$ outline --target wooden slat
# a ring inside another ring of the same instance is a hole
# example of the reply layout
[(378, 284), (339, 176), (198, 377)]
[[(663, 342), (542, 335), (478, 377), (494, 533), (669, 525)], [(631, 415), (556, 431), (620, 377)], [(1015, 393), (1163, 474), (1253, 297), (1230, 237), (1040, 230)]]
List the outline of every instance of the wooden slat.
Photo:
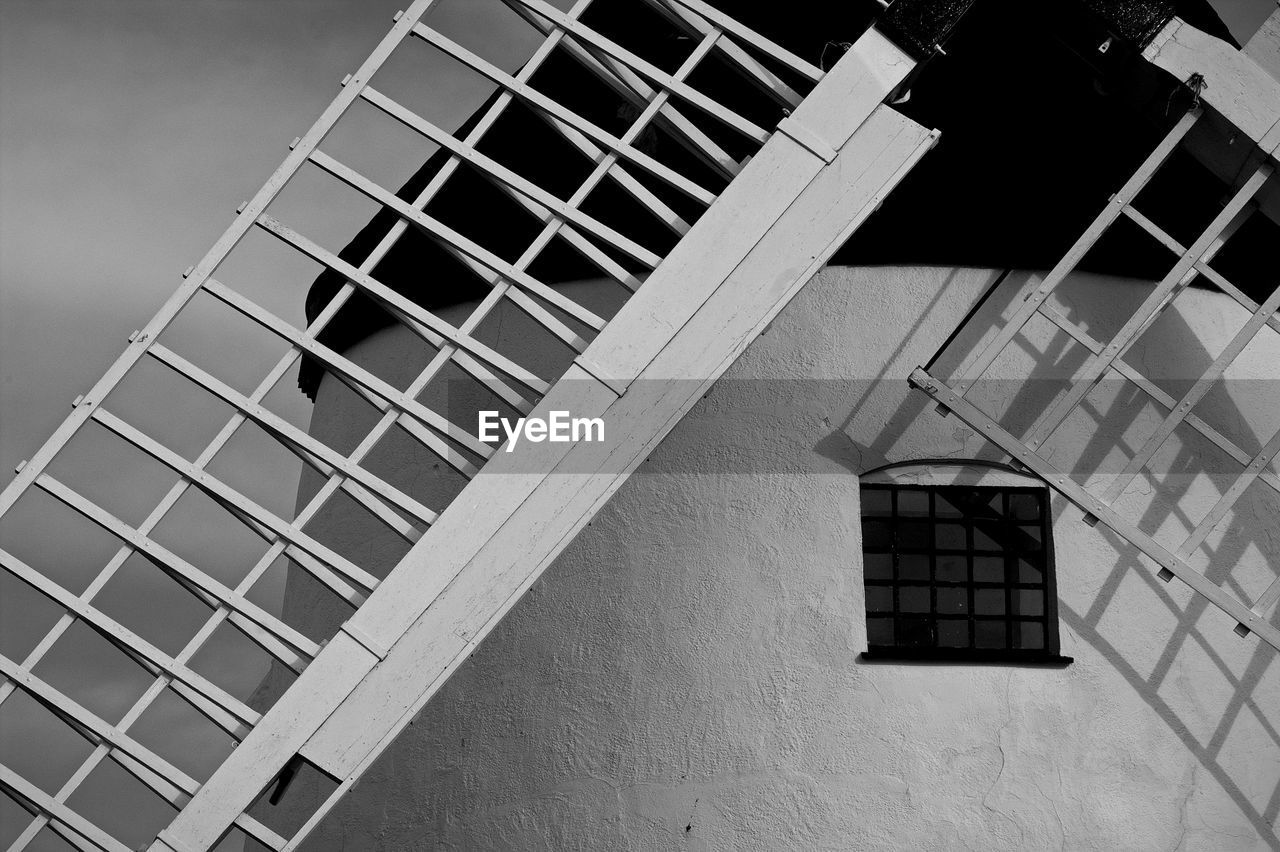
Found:
[(821, 80), (825, 72), (818, 67), (774, 43), (702, 0), (660, 0), (664, 3), (681, 7), (700, 16), (717, 27), (815, 83)]
[(1260, 616), (1265, 618), (1268, 614), (1280, 601), (1280, 577), (1277, 577), (1259, 597), (1251, 609)]
[(72, 842), (80, 849), (92, 852), (133, 852), (128, 847), (22, 777), (6, 766), (0, 764), (0, 786), (47, 816), (62, 829), (59, 833)]
[[(1251, 313), (1258, 309), (1259, 303), (1255, 301), (1210, 266), (1207, 258), (1196, 261), (1195, 271), (1204, 276), (1235, 300)], [(1150, 219), (1130, 205), (1125, 208), (1123, 213), (1177, 255), (1181, 255), (1188, 251), (1185, 247)], [(1267, 318), (1268, 325), (1280, 332), (1280, 316), (1273, 316)], [(1231, 223), (1237, 226), (1242, 225), (1247, 209)]]
[[(291, 447), (311, 463), (327, 466), (427, 524), (434, 523), (438, 514), (395, 488), (273, 413), (260, 404), (256, 403), (162, 345), (157, 343), (149, 354), (158, 361), (176, 371), (231, 405), (267, 432)], [(375, 506), (364, 503), (366, 509), (376, 513)]]
[(0, 567), (78, 619), (148, 668), (161, 672), (173, 680), (175, 691), (210, 721), (237, 739), (242, 739), (261, 718), (259, 714), (199, 674), (169, 656), (145, 640), (4, 550), (0, 550)]
[[(617, 94), (641, 109), (657, 97), (666, 95), (659, 109), (659, 121), (679, 144), (706, 164), (729, 179), (740, 171), (740, 164), (669, 101), (669, 93), (656, 89), (621, 62), (597, 50), (592, 50), (571, 39), (561, 39), (560, 47)], [(564, 32), (523, 6), (518, 0), (501, 0), (505, 5), (545, 35)], [(687, 77), (676, 74), (677, 79), (683, 80)], [(707, 35), (706, 31), (698, 33), (699, 37)]]
[(758, 126), (702, 93), (595, 31), (581, 22), (566, 15), (542, 0), (514, 0), (535, 12), (585, 44), (589, 44), (613, 57), (650, 80), (660, 88), (670, 92), (746, 138), (762, 145), (770, 137), (770, 132)]
[[(503, 260), (492, 252), (431, 216), (415, 210), (390, 192), (322, 152), (316, 152), (311, 160), (325, 171), (401, 216), (439, 242), (444, 247), (461, 253), (471, 260), (482, 265), (503, 278), (510, 280), (528, 293), (536, 296), (595, 331), (603, 329), (605, 321), (569, 298)], [(485, 447), (486, 455), (492, 448)]]
[[(547, 24), (518, 3), (502, 1), (547, 36), (543, 44), (530, 60), (517, 72), (515, 79), (526, 84), (536, 67), (551, 50), (558, 48), (583, 61), (593, 62), (592, 69), (596, 74), (603, 74), (605, 70), (589, 53), (564, 36), (563, 31)], [(641, 183), (614, 157), (608, 175), (621, 188), (676, 234), (683, 234), (690, 227), (679, 215)], [(545, 121), (590, 160), (597, 163), (606, 155), (605, 151), (573, 127), (544, 112), (534, 111)], [(476, 130), (487, 127), (486, 119), (502, 112), (514, 97), (510, 91), (502, 90), (491, 108), (466, 138), (474, 144), (479, 139)], [(567, 12), (570, 16), (579, 17), (591, 0), (580, 0)], [(625, 85), (619, 85), (619, 80), (606, 80), (623, 97), (633, 96), (634, 92), (627, 94)], [(618, 63), (619, 70), (625, 68)]]
[(1076, 267), (1092, 247), (1143, 189), (1202, 114), (1197, 108), (1185, 113), (1171, 130), (1115, 195), (1043, 281), (1027, 297), (1016, 313), (970, 364), (961, 371), (954, 385), (955, 392), (964, 395), (1018, 334), (1048, 297)]
[(1066, 393), (1054, 403), (1032, 429), (1025, 440), (1027, 446), (1036, 449), (1055, 431), (1116, 359), (1154, 322), (1169, 303), (1168, 298), (1221, 234), (1270, 176), (1270, 168), (1260, 169), (1246, 182), (1189, 248), (1098, 355), (1092, 356), (1073, 376)]
[(219, 601), (234, 612), (230, 619), (241, 631), (282, 662), (299, 672), (318, 652), (319, 646), (251, 602), (106, 511), (45, 473), (35, 481), (37, 486), (132, 547), (213, 607)]
[[(177, 473), (227, 510), (247, 516), (276, 539), (292, 545), (321, 563), (326, 570), (314, 574), (318, 580), (331, 588), (347, 601), (356, 605), (377, 586), (377, 579), (342, 556), (317, 541), (297, 527), (278, 517), (215, 477), (196, 467), (144, 433), (100, 407), (94, 414), (95, 420), (123, 439)], [(354, 589), (334, 576), (355, 584)]]
[(1277, 289), (1250, 318), (1179, 401), (1160, 425), (1126, 464), (1120, 474), (1109, 484), (1102, 497), (1104, 501), (1109, 503), (1114, 501), (1209, 391), (1261, 329), (1270, 315), (1280, 306), (1280, 288)]
[(955, 389), (918, 368), (911, 376), (912, 383), (961, 419), (983, 437), (999, 446), (1019, 463), (1045, 480), (1050, 487), (1062, 494), (1084, 512), (1097, 518), (1160, 566), (1182, 580), (1220, 609), (1274, 647), (1280, 650), (1280, 631), (1270, 625), (1260, 616), (1197, 571), (1184, 560), (1133, 525), (1108, 505), (1102, 502), (964, 398)]
[(545, 18), (581, 42), (594, 47), (647, 77), (662, 90), (670, 92), (729, 128), (761, 146), (768, 141), (769, 133), (722, 104), (698, 91), (688, 83), (682, 82), (647, 60), (597, 32), (579, 20), (569, 17), (554, 6), (539, 0), (513, 0)]
[[(656, 254), (547, 191), (464, 142), (458, 140), (432, 123), (369, 86), (362, 95), (366, 101), (397, 121), (436, 144), (489, 178), (496, 184), (514, 191), (507, 194), (512, 197), (520, 196), (532, 202), (529, 209), (545, 222), (550, 216), (554, 216), (581, 229), (651, 269), (657, 266), (662, 259)], [(567, 226), (561, 229), (567, 241), (578, 232)], [(581, 241), (570, 243), (581, 248)]]
[(303, 332), (214, 279), (209, 279), (203, 288), (210, 294), (308, 354), (351, 386), (362, 390), (372, 397), (397, 409), (423, 429), (412, 433), (430, 449), (465, 475), (474, 475), (476, 468), (472, 462), (436, 436), (446, 437), (484, 459), (494, 452), (464, 428), (452, 423), (379, 377), (332, 349), (311, 338)]
[(76, 702), (4, 656), (0, 654), (0, 674), (65, 722), (93, 739), (95, 744), (106, 743), (123, 766), (140, 781), (175, 807), (181, 807), (199, 786), (194, 780), (153, 752), (143, 746), (120, 730), (84, 708)]
[[(717, 41), (718, 48), (725, 56), (729, 65), (762, 91), (776, 99), (785, 108), (794, 109), (804, 98), (781, 78), (730, 38), (726, 37)], [(720, 33), (725, 32), (691, 9), (665, 0), (645, 0), (647, 5), (701, 39), (713, 31)], [(782, 50), (750, 29), (728, 19), (738, 33), (737, 37), (745, 40), (744, 35), (772, 49)], [(798, 57), (793, 57), (798, 61), (808, 65)]]
[[(468, 334), (464, 333), (427, 310), (269, 216), (263, 216), (259, 223), (263, 229), (352, 282), (408, 325), (415, 325), (430, 333), (427, 341), (437, 348), (448, 343), (485, 365), (509, 376), (539, 396), (545, 393), (551, 385), (535, 374)], [(497, 378), (486, 370), (484, 374), (472, 376), (488, 385)], [(528, 405), (528, 401), (519, 396), (521, 402)]]
[[(1165, 409), (1172, 410), (1177, 406), (1177, 400), (1121, 358), (1116, 358), (1111, 367)], [(1234, 460), (1245, 467), (1251, 462), (1251, 456), (1193, 412), (1186, 417), (1185, 422)], [(1092, 337), (1081, 325), (1070, 320), (1055, 308), (1046, 303), (1040, 307), (1039, 312), (1095, 354), (1104, 350), (1104, 344)], [(1280, 476), (1265, 470), (1260, 478), (1280, 495)]]
[[(28, 671), (0, 654), (0, 674), (17, 685), (27, 694), (69, 725), (106, 750), (119, 765), (175, 808), (181, 808), (200, 787), (194, 779), (128, 735), (124, 730), (105, 721)], [(241, 815), (237, 822), (249, 835), (267, 844), (270, 849), (281, 849), (284, 845), (283, 839), (247, 815)], [(69, 796), (57, 795), (52, 800), (65, 803)], [(73, 791), (79, 784), (69, 787)]]
[(535, 109), (544, 112), (588, 137), (608, 150), (615, 151), (624, 159), (638, 166), (695, 201), (707, 206), (714, 202), (715, 194), (621, 140), (567, 109), (558, 103), (434, 30), (419, 25), (413, 31), (414, 35), (470, 67)]

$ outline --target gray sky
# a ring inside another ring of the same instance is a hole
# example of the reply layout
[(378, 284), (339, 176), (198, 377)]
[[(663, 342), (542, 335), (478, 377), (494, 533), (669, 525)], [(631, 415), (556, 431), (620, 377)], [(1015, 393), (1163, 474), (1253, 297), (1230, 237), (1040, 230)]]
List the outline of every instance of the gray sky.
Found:
[[(130, 331), (142, 326), (230, 222), (237, 205), (251, 196), (283, 157), (289, 140), (303, 133), (389, 26), (405, 0), (3, 0), (0, 4), (0, 471), (0, 482), (7, 482), (17, 461), (30, 456), (121, 350)], [(451, 0), (433, 22), (483, 35), (512, 69), (523, 59), (496, 22), (477, 10), (495, 5)], [(1215, 4), (1242, 42), (1274, 7), (1273, 0), (1216, 0)], [(484, 91), (454, 77), (432, 76), (431, 96), (459, 121)], [(0, 743), (41, 743), (41, 728), (12, 704), (0, 713)], [(300, 320), (305, 277), (261, 295), (274, 310), (295, 321)], [(84, 652), (50, 662), (70, 682), (119, 664)], [(393, 185), (430, 150), (398, 142), (399, 167), (388, 166), (385, 183)], [(190, 735), (179, 708), (161, 708), (159, 727), (169, 726), (168, 746)], [(367, 211), (357, 210), (315, 225), (340, 240)], [(276, 492), (261, 499), (290, 507), (297, 470), (280, 470)], [(42, 749), (16, 759), (53, 768), (75, 759), (74, 749), (54, 755)], [(103, 462), (103, 489), (145, 493), (155, 484), (131, 480), (126, 488)], [(238, 693), (256, 683), (259, 670), (223, 672)], [(218, 743), (206, 740), (189, 748), (193, 766), (219, 751)], [(282, 401), (292, 418), (305, 424), (307, 405), (296, 393)], [(10, 612), (0, 638), (29, 630), (29, 624)], [(121, 696), (102, 694), (103, 713), (121, 704)], [(247, 551), (223, 548), (226, 562), (237, 562)], [(160, 591), (131, 605), (156, 605)], [(0, 823), (14, 814), (0, 801)]]

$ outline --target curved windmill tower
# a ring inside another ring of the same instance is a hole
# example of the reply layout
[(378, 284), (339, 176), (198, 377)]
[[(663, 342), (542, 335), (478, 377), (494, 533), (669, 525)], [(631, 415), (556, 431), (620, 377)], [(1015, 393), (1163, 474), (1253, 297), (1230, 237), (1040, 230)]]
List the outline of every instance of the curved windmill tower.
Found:
[[(417, 0), (161, 311), (5, 490), (3, 570), (58, 612), (20, 659), (4, 659), (0, 706), (29, 707), (85, 751), (63, 775), (5, 763), (5, 841), (12, 849), (430, 849), (1265, 848), (1280, 845), (1280, 615), (1280, 320), (1275, 258), (1280, 215), (1280, 93), (1274, 20), (1241, 52), (1203, 3), (870, 3), (865, 11), (675, 0), (497, 0), (516, 35), (486, 41)], [(127, 706), (104, 708), (79, 685), (52, 681), (41, 663), (73, 641), (96, 642), (143, 675)], [(184, 635), (158, 632), (142, 605), (121, 607), (119, 588), (142, 571), (192, 606)], [(101, 487), (64, 461), (86, 443), (91, 453), (128, 452), (144, 470), (129, 489)], [(397, 191), (373, 149), (388, 127), (427, 151)], [(252, 285), (253, 270), (313, 282), (287, 312)], [(196, 756), (159, 729), (181, 711), (222, 746)], [(48, 505), (66, 519), (58, 548), (9, 531)], [(476, 110), (438, 114), (445, 66), (465, 70)], [(272, 470), (301, 470), (295, 506), (272, 502)], [(227, 687), (226, 670), (256, 664), (267, 674), (253, 694)], [(296, 384), (315, 404), (306, 425), (279, 404)], [(171, 535), (170, 518), (199, 511), (199, 539)]]

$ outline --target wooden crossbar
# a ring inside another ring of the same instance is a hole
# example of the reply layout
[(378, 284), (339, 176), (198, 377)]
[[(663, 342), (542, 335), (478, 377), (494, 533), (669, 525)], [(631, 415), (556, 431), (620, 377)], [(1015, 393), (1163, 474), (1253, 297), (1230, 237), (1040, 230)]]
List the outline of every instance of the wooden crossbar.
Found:
[[(152, 357), (235, 407), (246, 417), (293, 449), (310, 463), (339, 473), (375, 494), (426, 524), (433, 523), (439, 515), (435, 512), (381, 480), (370, 472), (271, 412), (259, 403), (255, 403), (216, 378), (162, 345), (156, 344), (149, 352)], [(379, 514), (384, 511), (377, 503), (361, 501), (366, 509)]]
[[(559, 46), (617, 94), (641, 108), (650, 103), (661, 93), (623, 63), (602, 52), (580, 44), (574, 40), (561, 38)], [(686, 149), (724, 176), (730, 178), (740, 170), (740, 164), (665, 97), (658, 110), (658, 119)], [(547, 22), (516, 0), (502, 0), (504, 4), (541, 33), (548, 36), (553, 33), (564, 34), (554, 23)], [(711, 34), (709, 29), (697, 33), (700, 39)], [(682, 81), (688, 76), (678, 73), (672, 76)], [(720, 31), (716, 30), (717, 42)]]
[[(1178, 406), (1177, 400), (1121, 358), (1117, 358), (1111, 368), (1165, 409), (1171, 411)], [(1250, 465), (1251, 456), (1242, 449), (1238, 445), (1191, 411), (1182, 422), (1194, 429), (1234, 460), (1244, 466)], [(1073, 322), (1051, 305), (1045, 304), (1039, 309), (1040, 313), (1093, 353), (1100, 353), (1105, 345), (1092, 337), (1080, 324)], [(1266, 469), (1259, 473), (1260, 479), (1280, 495), (1280, 477)]]
[[(11, 574), (94, 630), (140, 664), (152, 671), (162, 672), (173, 680), (173, 689), (204, 716), (236, 739), (240, 739), (260, 720), (260, 715), (185, 665), (161, 651), (152, 644), (104, 614), (80, 597), (73, 594), (8, 552), (0, 549), (0, 568)], [(39, 661), (30, 657), (22, 666), (29, 670)], [(0, 687), (0, 701), (9, 693)]]
[(1063, 422), (1110, 367), (1171, 304), (1177, 290), (1186, 285), (1188, 275), (1193, 274), (1196, 262), (1201, 260), (1224, 230), (1245, 207), (1270, 176), (1272, 170), (1264, 165), (1249, 179), (1214, 218), (1197, 240), (1182, 254), (1176, 263), (1099, 354), (1092, 356), (1073, 377), (1066, 394), (1053, 405), (1027, 436), (1026, 444), (1034, 449), (1044, 443)]
[(91, 823), (62, 802), (51, 796), (6, 766), (0, 764), (0, 788), (10, 792), (20, 801), (29, 803), (37, 812), (47, 815), (60, 836), (72, 843), (79, 849), (91, 852), (134, 852), (125, 845)]
[(492, 454), (492, 448), (485, 445), (463, 428), (451, 422), (356, 363), (321, 343), (225, 285), (210, 278), (203, 287), (207, 292), (322, 363), (329, 371), (370, 402), (380, 407), (393, 407), (404, 416), (402, 425), (424, 445), (465, 475), (474, 475), (476, 468), (473, 462), (439, 437), (445, 436), (483, 459)]
[[(365, 100), (386, 114), (443, 148), (487, 177), (501, 189), (508, 190), (506, 194), (520, 202), (544, 223), (554, 216), (564, 222), (561, 233), (568, 242), (603, 268), (621, 269), (581, 236), (578, 229), (594, 236), (651, 269), (657, 266), (662, 258), (624, 235), (550, 193), (462, 141), (457, 140), (434, 124), (372, 88), (366, 88), (362, 95)], [(625, 279), (631, 277), (623, 270), (619, 276)]]
[[(1194, 271), (1206, 277), (1216, 286), (1229, 295), (1250, 312), (1256, 311), (1260, 305), (1214, 269), (1209, 263), (1207, 258), (1202, 258), (1196, 262)], [(1124, 214), (1149, 233), (1176, 255), (1183, 255), (1188, 251), (1183, 245), (1145, 215), (1132, 206), (1127, 206), (1124, 210)], [(1246, 220), (1251, 211), (1246, 206), (1232, 223), (1238, 227)], [(1267, 318), (1267, 322), (1275, 331), (1280, 331), (1280, 316), (1271, 315)], [(1229, 226), (1222, 236), (1229, 236), (1232, 230)]]
[[(423, 339), (438, 349), (447, 343), (459, 350), (458, 356), (471, 356), (468, 363), (483, 365), (479, 371), (472, 367), (472, 376), (494, 390), (500, 380), (489, 368), (511, 377), (535, 394), (542, 395), (550, 388), (549, 383), (511, 359), (456, 328), (342, 259), (265, 214), (259, 223), (262, 228), (303, 253), (343, 276), (400, 318), (406, 325), (421, 331)], [(529, 401), (508, 389), (503, 399), (528, 407)]]
[(565, 14), (542, 0), (512, 0), (530, 9), (585, 44), (589, 44), (624, 63), (631, 69), (647, 78), (660, 88), (668, 91), (750, 140), (762, 144), (768, 140), (770, 133), (651, 63), (600, 34), (580, 21)]
[(510, 280), (527, 293), (536, 296), (595, 331), (603, 329), (605, 321), (561, 293), (500, 258), (496, 254), (425, 213), (415, 210), (386, 189), (322, 152), (316, 152), (312, 157), (313, 162), (328, 173), (403, 217), (452, 252), (484, 267), (498, 276)]
[(1269, 317), (1280, 304), (1280, 287), (1264, 302), (1178, 402), (1154, 433), (1145, 442), (1141, 449), (1131, 457), (1120, 474), (1108, 486), (1102, 497), (1107, 502), (1113, 502), (1174, 432), (1190, 412), (1209, 392), (1238, 356), (1254, 339)]
[(594, 142), (618, 153), (620, 157), (643, 169), (695, 201), (707, 206), (714, 202), (715, 194), (634, 147), (583, 118), (527, 84), (508, 74), (445, 36), (427, 27), (419, 26), (412, 31), (414, 35), (477, 71), (494, 83), (535, 109), (552, 116), (564, 124), (591, 138)]
[[(1280, 649), (1280, 633), (1266, 619), (1280, 598), (1280, 580), (1271, 582), (1251, 607), (1191, 567), (1188, 561), (1254, 482), (1261, 482), (1280, 494), (1280, 478), (1267, 467), (1280, 451), (1280, 433), (1252, 456), (1193, 413), (1196, 407), (1264, 328), (1279, 329), (1280, 288), (1259, 305), (1211, 268), (1212, 258), (1253, 213), (1253, 198), (1273, 176), (1275, 165), (1264, 160), (1237, 188), (1194, 243), (1185, 247), (1133, 206), (1133, 202), (1199, 118), (1196, 108), (1181, 118), (1039, 286), (1029, 293), (1012, 318), (950, 383), (918, 369), (910, 382), (938, 402), (941, 413), (953, 413), (1081, 508), (1088, 523), (1103, 522), (1158, 565), (1161, 579), (1179, 578), (1237, 622), (1236, 633), (1243, 636), (1252, 633)], [(1196, 430), (1244, 468), (1175, 552), (1164, 547), (1111, 506), (1183, 423)], [(1108, 342), (1099, 341), (1048, 303), (1048, 297), (1119, 217), (1128, 217), (1178, 257), (1176, 262)], [(1074, 481), (1051, 463), (1042, 448), (1102, 377), (1115, 372), (1167, 411), (1158, 426), (1128, 458), (1123, 468), (1097, 495)], [(1250, 310), (1250, 317), (1180, 397), (1175, 399), (1123, 359), (1126, 351), (1198, 276), (1203, 276)], [(1024, 436), (1015, 436), (964, 397), (974, 384), (1035, 316), (1043, 316), (1085, 348), (1089, 357), (1073, 375), (1070, 386), (1043, 411)]]
[[(747, 45), (758, 38), (750, 31), (712, 9), (730, 29), (722, 29), (689, 7), (663, 0), (645, 0), (646, 4), (696, 37), (702, 38), (713, 32), (730, 37), (717, 39), (716, 49), (724, 55), (730, 65), (758, 88), (778, 101), (780, 105), (789, 109), (798, 106), (803, 97), (763, 63), (757, 60), (746, 50), (739, 46), (734, 37), (741, 38)], [(821, 78), (821, 70), (785, 51), (780, 52), (816, 72), (817, 76), (810, 78), (813, 83)], [(766, 49), (777, 47), (766, 40), (761, 40)], [(791, 66), (786, 61), (779, 64)]]
[(269, 541), (275, 539), (288, 543), (285, 552), (297, 559), (311, 557), (302, 563), (321, 581), (337, 592), (340, 597), (355, 605), (376, 588), (377, 580), (370, 574), (314, 539), (295, 526), (279, 518), (246, 496), (191, 464), (144, 433), (100, 407), (94, 414), (94, 419), (112, 432), (181, 476), (228, 511), (251, 520), (261, 535)]
[(824, 71), (752, 30), (718, 9), (701, 0), (660, 0), (665, 6), (680, 7), (699, 16), (723, 31), (731, 34), (737, 39), (784, 65), (814, 83), (818, 82), (824, 75)]
[(1119, 191), (1108, 202), (1104, 209), (1039, 285), (1031, 292), (1011, 319), (983, 349), (979, 356), (961, 372), (954, 384), (956, 391), (964, 395), (1016, 336), (1050, 295), (1075, 269), (1079, 263), (1098, 240), (1138, 195), (1202, 115), (1199, 109), (1193, 109), (1184, 114)]
[(1177, 554), (1166, 548), (1096, 497), (962, 396), (956, 389), (919, 368), (909, 377), (912, 386), (924, 392), (980, 434), (1006, 451), (1021, 465), (1039, 476), (1089, 516), (1097, 518), (1169, 573), (1184, 581), (1203, 597), (1236, 620), (1240, 625), (1280, 651), (1280, 631), (1268, 623), (1264, 617), (1208, 579)]
[(250, 601), (147, 536), (47, 474), (43, 474), (34, 483), (40, 488), (117, 538), (130, 544), (134, 550), (160, 568), (211, 606), (221, 603), (233, 611), (231, 620), (241, 631), (278, 659), (298, 671), (319, 651), (319, 646)]

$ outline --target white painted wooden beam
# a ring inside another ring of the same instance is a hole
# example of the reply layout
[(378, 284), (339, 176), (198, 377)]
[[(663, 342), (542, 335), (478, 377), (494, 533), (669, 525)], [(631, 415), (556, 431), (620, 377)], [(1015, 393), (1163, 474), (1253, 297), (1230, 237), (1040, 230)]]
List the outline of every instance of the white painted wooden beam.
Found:
[[(298, 752), (344, 783), (372, 761), (701, 395), (934, 143), (936, 135), (880, 104), (914, 63), (873, 30), (845, 55), (795, 113), (796, 122), (839, 153), (830, 165), (784, 133), (773, 137), (588, 349), (587, 360), (613, 379), (649, 379), (626, 386), (623, 394), (574, 365), (534, 411), (569, 410), (580, 416), (604, 416), (611, 427), (599, 444), (524, 443), (517, 453), (495, 455), (349, 622), (353, 630), (339, 633), (202, 788), (152, 849), (207, 849)], [(370, 644), (387, 649), (385, 660), (368, 648)]]
[(1173, 18), (1144, 51), (1144, 58), (1184, 82), (1199, 74), (1205, 80), (1199, 96), (1263, 149), (1267, 155), (1274, 158), (1280, 145), (1280, 82), (1248, 55), (1226, 43), (1197, 29), (1178, 18)]
[(1276, 8), (1256, 33), (1250, 38), (1244, 48), (1244, 53), (1279, 82), (1280, 80), (1280, 8)]

